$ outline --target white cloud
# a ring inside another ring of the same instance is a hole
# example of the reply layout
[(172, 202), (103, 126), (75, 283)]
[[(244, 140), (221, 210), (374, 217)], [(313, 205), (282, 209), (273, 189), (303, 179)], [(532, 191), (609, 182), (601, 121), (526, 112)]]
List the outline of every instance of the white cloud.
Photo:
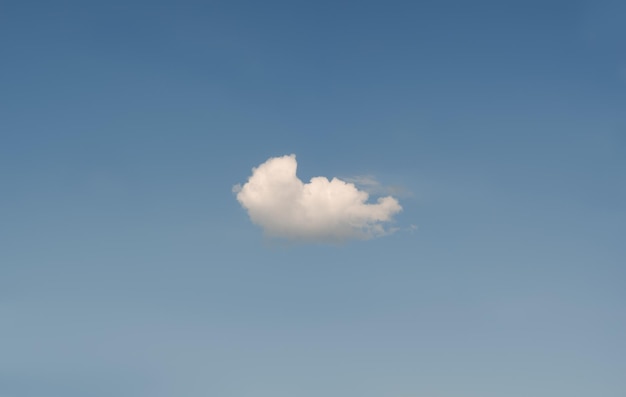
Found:
[(390, 196), (379, 198), (376, 203), (367, 203), (369, 196), (367, 192), (359, 190), (354, 184), (335, 178), (329, 181), (326, 177), (314, 177), (307, 183), (303, 183), (296, 174), (297, 164), (295, 154), (270, 159), (252, 170), (252, 174), (243, 186), (237, 185), (232, 188), (239, 202), (247, 211), (252, 222), (262, 227), (265, 233), (270, 236), (303, 241), (342, 241), (350, 239), (367, 239), (384, 235), (392, 231), (383, 225), (402, 209), (397, 200)]

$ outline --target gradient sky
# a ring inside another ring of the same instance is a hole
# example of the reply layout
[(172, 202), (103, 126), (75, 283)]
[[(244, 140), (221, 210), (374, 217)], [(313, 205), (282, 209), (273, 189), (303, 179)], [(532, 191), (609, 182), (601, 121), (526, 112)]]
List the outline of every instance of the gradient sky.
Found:
[[(428, 1), (225, 1), (221, 2), (163, 1), (40, 2), (4, 0), (0, 5), (0, 397), (146, 396), (363, 397), (624, 397), (626, 382), (626, 6), (617, 1)], [(296, 153), (300, 178), (376, 176), (383, 185), (402, 187), (395, 235), (337, 245), (275, 242), (253, 225), (230, 189), (267, 158)]]

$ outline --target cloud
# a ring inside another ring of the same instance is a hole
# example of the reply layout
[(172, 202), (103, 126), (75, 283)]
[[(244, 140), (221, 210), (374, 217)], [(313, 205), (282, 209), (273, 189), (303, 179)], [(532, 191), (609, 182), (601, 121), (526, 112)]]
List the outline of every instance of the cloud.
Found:
[(329, 180), (325, 177), (314, 177), (307, 183), (303, 183), (296, 174), (297, 166), (296, 156), (292, 154), (287, 156), (271, 158), (252, 170), (252, 174), (244, 185), (235, 185), (233, 189), (239, 202), (247, 211), (252, 222), (262, 227), (266, 235), (300, 241), (314, 241), (333, 242), (354, 239), (367, 239), (388, 234), (394, 230), (385, 227), (385, 223), (392, 221), (392, 217), (402, 209), (397, 200), (390, 196), (378, 198), (377, 203), (368, 203), (369, 194), (357, 188), (354, 184), (335, 178)]

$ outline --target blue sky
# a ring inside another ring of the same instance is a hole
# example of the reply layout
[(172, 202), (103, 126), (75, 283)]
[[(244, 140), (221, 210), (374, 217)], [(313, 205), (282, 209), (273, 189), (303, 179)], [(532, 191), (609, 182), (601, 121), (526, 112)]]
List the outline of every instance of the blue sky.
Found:
[[(626, 243), (626, 74), (624, 6), (617, 1), (431, 2), (186, 2), (118, 2), (2, 2), (0, 10), (0, 396), (209, 396), (304, 397), (388, 396), (409, 397), (622, 396), (626, 387)], [(351, 178), (375, 176), (383, 186), (400, 186), (403, 192), (391, 235), (336, 244), (277, 241), (262, 234), (232, 193), (233, 185), (245, 183), (254, 168), (271, 157), (297, 154), (299, 177), (305, 182), (316, 176)]]

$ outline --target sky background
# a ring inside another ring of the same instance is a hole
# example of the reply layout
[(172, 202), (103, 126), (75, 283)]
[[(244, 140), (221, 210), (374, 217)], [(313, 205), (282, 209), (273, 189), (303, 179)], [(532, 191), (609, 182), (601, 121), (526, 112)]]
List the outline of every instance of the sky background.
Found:
[[(626, 381), (626, 9), (623, 2), (612, 1), (410, 1), (168, 1), (44, 2), (3, 0), (0, 4), (0, 397), (78, 396), (431, 397), (624, 397)], [(231, 186), (246, 182), (253, 168), (270, 157), (297, 154), (299, 178), (376, 176), (384, 185), (403, 187), (395, 235), (340, 245), (279, 243), (263, 236), (237, 202)]]

